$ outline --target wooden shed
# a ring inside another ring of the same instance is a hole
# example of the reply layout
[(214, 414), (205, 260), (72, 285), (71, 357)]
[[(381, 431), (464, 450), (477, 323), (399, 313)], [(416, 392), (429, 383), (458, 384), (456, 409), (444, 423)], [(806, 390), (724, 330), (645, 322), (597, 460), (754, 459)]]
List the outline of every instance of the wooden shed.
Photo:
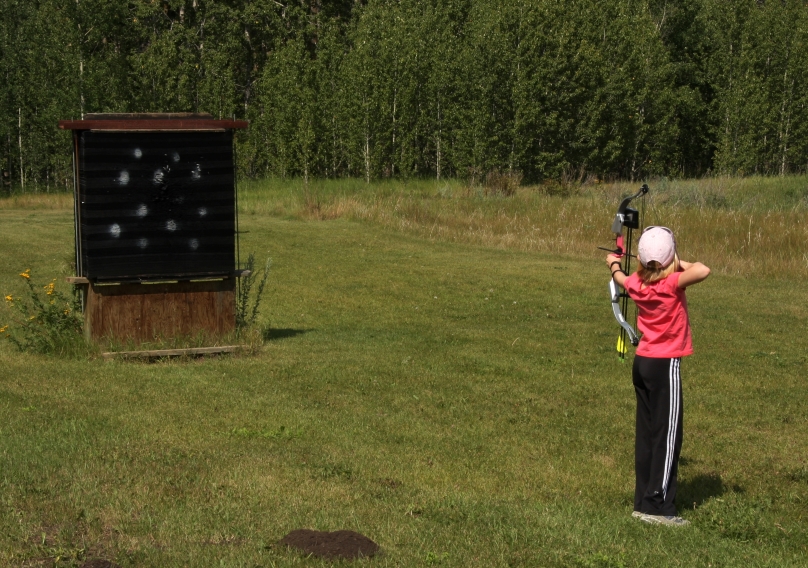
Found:
[(85, 333), (90, 340), (109, 339), (137, 343), (182, 336), (220, 337), (234, 329), (237, 268), (237, 203), (233, 141), (234, 130), (248, 127), (245, 121), (213, 119), (209, 114), (87, 114), (83, 120), (59, 121), (59, 128), (73, 131), (76, 275), (68, 280), (82, 289)]

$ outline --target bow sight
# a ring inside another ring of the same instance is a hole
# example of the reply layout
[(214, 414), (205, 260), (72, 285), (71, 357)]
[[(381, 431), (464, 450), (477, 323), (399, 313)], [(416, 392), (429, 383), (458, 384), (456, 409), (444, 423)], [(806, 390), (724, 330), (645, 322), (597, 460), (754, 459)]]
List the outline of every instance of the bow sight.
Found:
[(612, 225), (612, 232), (620, 236), (623, 227), (630, 229), (638, 229), (640, 225), (639, 210), (627, 206), (632, 200), (645, 195), (649, 190), (648, 186), (644, 184), (635, 195), (624, 198), (619, 207)]

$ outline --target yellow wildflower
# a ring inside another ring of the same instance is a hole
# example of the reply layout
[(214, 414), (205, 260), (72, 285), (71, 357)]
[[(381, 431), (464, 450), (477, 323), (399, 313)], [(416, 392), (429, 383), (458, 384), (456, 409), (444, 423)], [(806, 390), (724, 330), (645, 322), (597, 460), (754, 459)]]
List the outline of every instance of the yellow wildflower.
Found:
[(30, 279), (30, 272), (31, 268), (27, 269), (23, 272), (18, 275), (26, 279)]
[(5, 301), (10, 302), (14, 301), (13, 300), (13, 297), (10, 295), (6, 295), (5, 297)]
[(69, 314), (71, 310), (68, 308), (69, 309), (65, 309), (64, 313), (65, 315), (69, 315)]
[(37, 316), (31, 316), (29, 319), (29, 321), (33, 321), (36, 317)]
[(0, 333), (3, 333), (7, 331), (8, 327), (8, 325), (1, 327), (0, 329)]
[(42, 287), (46, 291), (47, 295), (51, 295), (54, 293), (55, 281), (52, 281), (52, 282)]

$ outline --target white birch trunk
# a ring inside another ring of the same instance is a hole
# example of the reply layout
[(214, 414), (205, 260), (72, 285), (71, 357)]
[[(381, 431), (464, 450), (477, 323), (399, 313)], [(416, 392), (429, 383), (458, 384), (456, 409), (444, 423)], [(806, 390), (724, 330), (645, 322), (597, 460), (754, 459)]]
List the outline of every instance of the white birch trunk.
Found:
[(365, 135), (364, 160), (365, 160), (365, 173), (366, 183), (370, 183), (370, 157), (369, 138), (369, 134), (366, 126)]
[(442, 134), (441, 123), (440, 100), (439, 98), (438, 103), (438, 131), (436, 145), (436, 172), (437, 180), (440, 180), (441, 172), (441, 138)]
[(24, 191), (25, 187), (24, 167), (23, 158), (22, 140), (21, 119), (21, 106), (18, 110), (18, 142), (19, 146), (20, 166), (20, 182), (22, 191)]
[(391, 177), (395, 176), (395, 161), (394, 163), (395, 155), (396, 133), (396, 120), (397, 98), (397, 89), (394, 89), (394, 96), (392, 110), (392, 141), (391, 154)]

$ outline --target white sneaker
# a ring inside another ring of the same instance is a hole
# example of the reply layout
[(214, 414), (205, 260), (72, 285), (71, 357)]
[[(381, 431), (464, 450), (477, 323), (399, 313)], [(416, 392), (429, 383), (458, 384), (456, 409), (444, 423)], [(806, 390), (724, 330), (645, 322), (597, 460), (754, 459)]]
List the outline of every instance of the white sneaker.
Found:
[(650, 524), (659, 524), (669, 526), (686, 526), (691, 524), (690, 522), (678, 516), (668, 516), (644, 514), (640, 513), (638, 516), (643, 521)]

